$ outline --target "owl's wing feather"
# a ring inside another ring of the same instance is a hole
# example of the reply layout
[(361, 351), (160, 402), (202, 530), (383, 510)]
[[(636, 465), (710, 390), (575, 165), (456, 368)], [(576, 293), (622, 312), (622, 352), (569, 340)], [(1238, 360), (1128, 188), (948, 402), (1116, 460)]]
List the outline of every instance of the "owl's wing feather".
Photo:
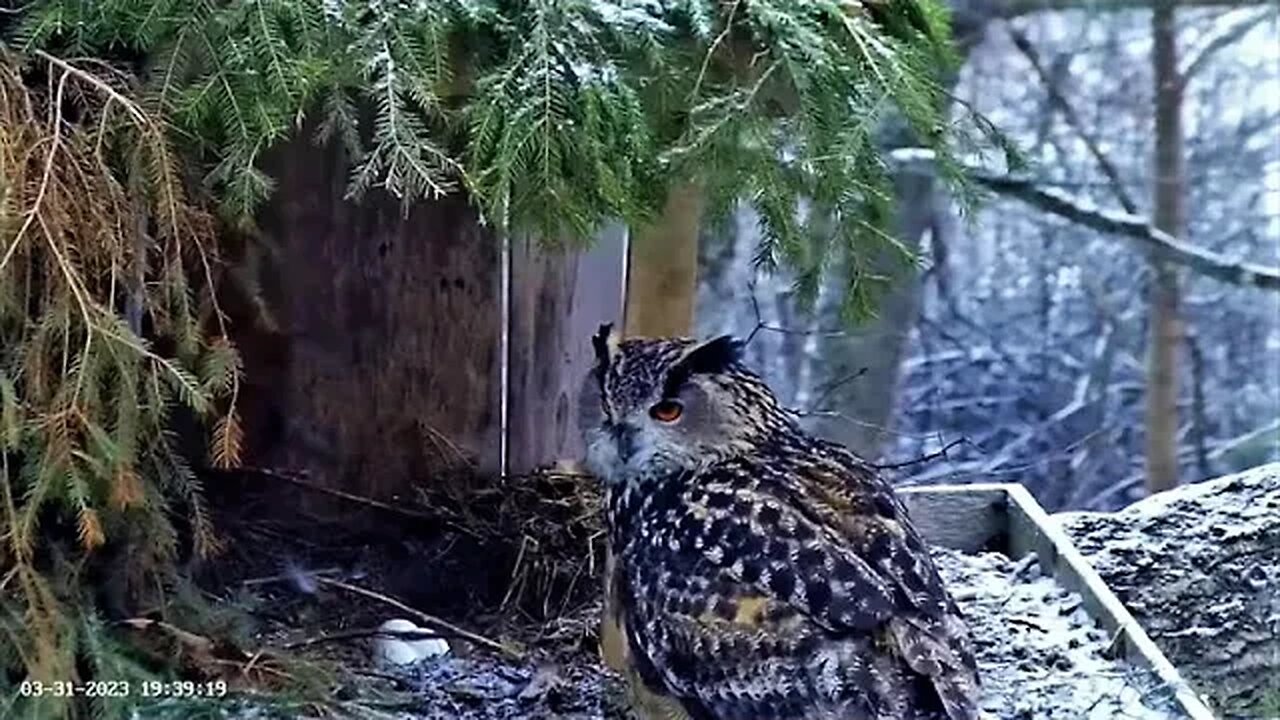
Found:
[[(630, 630), (640, 665), (651, 674), (646, 680), (678, 698), (694, 720), (722, 720), (726, 718), (811, 718), (821, 720), (849, 717), (876, 717), (875, 707), (896, 694), (896, 668), (878, 667), (871, 636), (832, 644), (825, 631), (781, 600), (755, 593), (750, 588), (723, 581), (709, 583), (705, 594), (685, 591), (688, 585), (671, 586), (675, 575), (666, 575), (652, 594), (637, 601)], [(841, 711), (839, 715), (817, 713), (819, 708)]]
[(953, 720), (978, 720), (977, 704), (978, 688), (975, 664), (965, 628), (956, 615), (950, 614), (940, 618), (909, 615), (892, 619), (889, 624), (890, 633), (900, 654), (912, 669), (929, 679), (949, 718)]
[[(786, 716), (779, 707), (845, 708), (852, 717), (916, 717), (907, 710), (931, 704), (954, 720), (976, 717), (976, 670), (964, 629), (921, 540), (889, 487), (852, 456), (826, 447), (820, 452), (739, 460), (708, 469), (653, 526), (654, 531), (640, 547), (632, 581), (644, 587), (631, 632), (671, 689), (696, 701), (726, 708), (711, 717), (740, 717), (756, 713)], [(932, 687), (931, 698), (921, 696), (920, 680)]]

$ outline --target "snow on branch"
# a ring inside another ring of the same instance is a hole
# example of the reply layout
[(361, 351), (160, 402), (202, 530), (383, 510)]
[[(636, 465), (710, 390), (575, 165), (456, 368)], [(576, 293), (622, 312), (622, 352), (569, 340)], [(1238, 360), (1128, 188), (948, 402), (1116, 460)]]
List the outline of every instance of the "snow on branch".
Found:
[(1269, 7), (1238, 22), (1225, 28), (1210, 39), (1196, 54), (1180, 74), (1183, 86), (1192, 78), (1208, 65), (1214, 55), (1225, 48), (1239, 41), (1257, 26), (1277, 17), (1277, 7)]
[[(1222, 255), (1179, 240), (1153, 226), (1148, 219), (1138, 215), (1104, 210), (1058, 189), (1040, 187), (1032, 179), (1008, 175), (998, 175), (971, 168), (970, 174), (976, 181), (999, 194), (1017, 199), (1027, 204), (1102, 233), (1123, 236), (1150, 250), (1161, 254), (1165, 260), (1184, 266), (1197, 273), (1226, 283), (1269, 290), (1280, 290), (1280, 268), (1268, 267), (1260, 264), (1233, 260)], [(890, 156), (902, 169), (926, 171), (924, 165), (931, 165), (932, 157), (929, 150), (918, 148), (904, 148), (890, 152)]]
[(1016, 198), (1028, 204), (1104, 233), (1122, 235), (1150, 249), (1163, 254), (1165, 259), (1185, 266), (1198, 273), (1227, 283), (1280, 291), (1280, 268), (1271, 268), (1258, 264), (1231, 260), (1222, 255), (1183, 242), (1152, 226), (1148, 220), (1138, 215), (1105, 211), (1055, 189), (1038, 187), (1029, 179), (1006, 176), (978, 176), (977, 181), (1001, 194)]
[[(1128, 10), (1149, 8), (1154, 4), (1154, 0), (1107, 0), (1103, 2), (1096, 0), (999, 0), (990, 6), (1000, 16), (1007, 18), (1043, 12), (1070, 10), (1087, 10), (1097, 12), (1114, 12)], [(1267, 0), (1178, 0), (1178, 5), (1183, 7), (1214, 8), (1237, 8), (1244, 4), (1264, 5)]]

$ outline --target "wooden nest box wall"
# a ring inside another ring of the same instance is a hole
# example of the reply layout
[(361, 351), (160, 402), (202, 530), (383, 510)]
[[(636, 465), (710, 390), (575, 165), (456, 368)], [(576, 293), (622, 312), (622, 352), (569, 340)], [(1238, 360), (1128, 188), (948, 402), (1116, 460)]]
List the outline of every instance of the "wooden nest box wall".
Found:
[(531, 238), (513, 238), (508, 250), (461, 193), (414, 205), (406, 215), (399, 200), (376, 188), (358, 201), (345, 198), (351, 165), (336, 144), (318, 148), (305, 130), (276, 151), (267, 164), (279, 186), (258, 220), (263, 236), (258, 260), (250, 264), (270, 318), (238, 323), (238, 341), (245, 358), (246, 465), (304, 472), (310, 483), (385, 501), (412, 500), (414, 486), (428, 486), (445, 478), (491, 477), (503, 470), (518, 474), (580, 453), (574, 397), (593, 360), (589, 337), (599, 324), (621, 318), (624, 233), (607, 229), (590, 252), (546, 250)]

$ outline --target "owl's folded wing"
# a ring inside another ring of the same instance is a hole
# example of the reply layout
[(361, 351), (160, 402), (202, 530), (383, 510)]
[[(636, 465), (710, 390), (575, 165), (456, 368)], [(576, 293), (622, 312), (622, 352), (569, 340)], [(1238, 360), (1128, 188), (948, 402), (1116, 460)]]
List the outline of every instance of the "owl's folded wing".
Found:
[(659, 590), (653, 603), (640, 601), (629, 626), (640, 678), (680, 701), (692, 718), (765, 717), (828, 717), (816, 710), (843, 710), (842, 717), (877, 717), (871, 710), (899, 692), (900, 663), (886, 656), (878, 659), (871, 636), (834, 641), (820, 628), (785, 603), (741, 589), (720, 586), (713, 594), (695, 599), (679, 590), (672, 595)]
[[(837, 476), (796, 480), (796, 468), (774, 468), (753, 470), (751, 483), (735, 474), (721, 482), (708, 476), (686, 500), (691, 511), (651, 537), (650, 557), (638, 567), (666, 568), (661, 574), (637, 575), (633, 581), (645, 587), (636, 629), (669, 683), (706, 699), (735, 697), (737, 702), (869, 702), (878, 707), (908, 695), (905, 686), (927, 676), (951, 718), (974, 717), (976, 672), (967, 637), (926, 550), (890, 492), (883, 499), (849, 492)], [(793, 481), (762, 479), (773, 472), (785, 472)]]
[[(942, 718), (942, 709), (957, 706), (952, 718), (971, 718), (963, 709), (970, 706), (964, 676), (954, 679), (946, 646), (908, 618), (893, 616), (871, 631), (836, 631), (785, 601), (722, 577), (703, 582), (702, 576), (686, 572), (662, 572), (630, 611), (626, 628), (639, 677), (648, 686), (679, 700), (692, 718), (762, 717), (862, 718)], [(933, 679), (938, 692), (926, 692), (923, 675)], [(952, 692), (954, 704), (942, 695)]]

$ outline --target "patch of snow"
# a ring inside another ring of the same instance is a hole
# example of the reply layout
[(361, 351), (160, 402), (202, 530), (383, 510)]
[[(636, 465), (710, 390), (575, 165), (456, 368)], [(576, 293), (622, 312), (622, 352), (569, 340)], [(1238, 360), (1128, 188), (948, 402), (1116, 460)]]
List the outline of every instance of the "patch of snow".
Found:
[(1231, 476), (1181, 487), (1143, 499), (1116, 513), (1062, 513), (1053, 517), (1188, 682), (1209, 696), (1225, 718), (1253, 717), (1280, 688), (1280, 522), (1280, 463), (1271, 463)]
[(999, 553), (964, 554), (939, 547), (933, 551), (938, 568), (964, 614), (973, 637), (983, 695), (983, 713), (1004, 720), (1057, 720), (1063, 718), (1162, 720), (1183, 717), (1172, 701), (1172, 693), (1147, 669), (1107, 655), (1112, 640), (1085, 611), (1081, 597), (1064, 589), (1051, 577), (1042, 575), (1037, 562), (1014, 561)]

